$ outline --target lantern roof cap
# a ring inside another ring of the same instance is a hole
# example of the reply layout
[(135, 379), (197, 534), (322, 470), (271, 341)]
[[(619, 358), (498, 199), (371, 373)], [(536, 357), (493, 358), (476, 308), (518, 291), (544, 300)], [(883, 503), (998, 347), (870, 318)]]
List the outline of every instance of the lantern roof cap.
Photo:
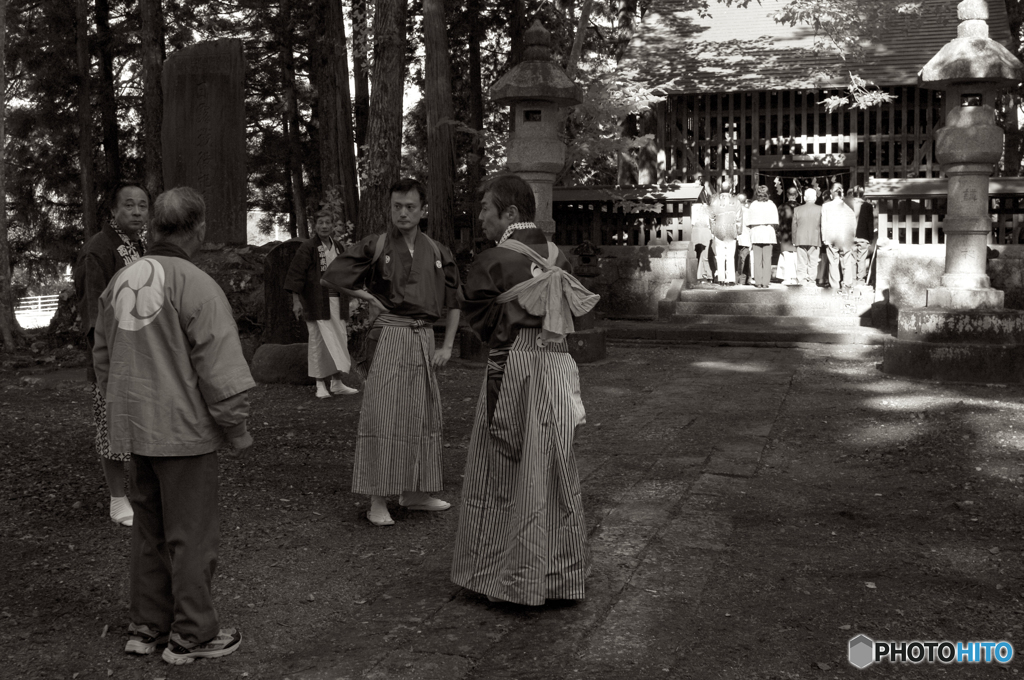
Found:
[(924, 87), (939, 89), (952, 84), (988, 83), (1007, 84), (1020, 82), (1024, 68), (1019, 59), (1003, 45), (991, 39), (988, 30), (988, 8), (985, 0), (962, 0), (958, 6), (958, 17), (960, 21), (957, 37), (944, 45), (928, 62), (918, 74), (919, 83)]
[(510, 105), (523, 100), (545, 101), (562, 106), (573, 106), (582, 102), (580, 89), (568, 76), (562, 67), (551, 60), (551, 34), (538, 19), (524, 34), (524, 60), (515, 66), (498, 79), (490, 89), (491, 100), (499, 104)]

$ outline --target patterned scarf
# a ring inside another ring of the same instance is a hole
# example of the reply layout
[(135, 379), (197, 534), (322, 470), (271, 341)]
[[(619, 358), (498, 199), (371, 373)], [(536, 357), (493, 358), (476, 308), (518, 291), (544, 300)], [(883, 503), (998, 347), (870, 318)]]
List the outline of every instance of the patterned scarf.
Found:
[(122, 245), (117, 247), (117, 251), (122, 258), (125, 266), (129, 265), (141, 258), (145, 251), (145, 243), (142, 237), (137, 240), (133, 240), (124, 233), (119, 227), (115, 219), (111, 218), (110, 226), (122, 241)]
[(538, 227), (532, 222), (520, 222), (509, 225), (501, 238), (496, 245), (500, 245), (506, 241), (512, 234), (515, 230), (530, 229), (534, 229)]
[(318, 252), (320, 272), (321, 274), (325, 272), (329, 263), (328, 262), (327, 256), (329, 252), (335, 249), (335, 244), (333, 239), (329, 238), (329, 246), (324, 245), (322, 239), (318, 244), (317, 248)]

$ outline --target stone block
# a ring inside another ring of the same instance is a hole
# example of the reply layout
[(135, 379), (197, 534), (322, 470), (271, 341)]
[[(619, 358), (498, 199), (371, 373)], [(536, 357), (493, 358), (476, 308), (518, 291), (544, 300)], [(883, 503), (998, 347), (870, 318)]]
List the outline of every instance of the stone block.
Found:
[[(290, 344), (262, 344), (255, 352), (252, 359), (251, 370), (253, 377), (258, 383), (275, 384), (314, 385), (316, 380), (308, 376), (307, 343), (294, 343)], [(353, 366), (352, 370), (341, 375), (345, 384), (351, 387), (361, 387), (363, 380), (357, 368)]]
[(883, 347), (882, 372), (892, 375), (945, 382), (954, 382), (1000, 384), (1024, 384), (1024, 348), (1020, 345), (973, 344), (965, 343), (919, 342), (898, 339), (887, 340)]
[[(600, 318), (655, 318), (658, 312), (658, 302), (666, 297), (673, 283), (686, 278), (687, 261), (686, 251), (672, 249), (674, 244), (649, 246), (602, 246), (599, 257), (591, 257), (586, 269), (588, 274), (594, 272), (597, 276), (578, 277), (584, 286), (603, 297), (595, 309)], [(576, 270), (583, 264), (579, 256), (566, 247), (563, 251)]]
[(606, 331), (602, 328), (593, 328), (593, 329), (577, 332), (568, 335), (566, 339), (569, 353), (578, 364), (598, 361), (606, 357)]
[(257, 382), (267, 384), (287, 384), (310, 385), (315, 383), (314, 379), (308, 376), (307, 343), (294, 343), (290, 344), (263, 344), (256, 351), (253, 357), (251, 369), (253, 377)]
[(997, 310), (1003, 308), (1004, 291), (987, 288), (949, 288), (945, 286), (931, 289), (926, 292), (926, 306), (932, 308), (939, 308), (949, 310)]
[(922, 342), (959, 342), (977, 344), (1024, 344), (1024, 310), (948, 310), (929, 308), (918, 308), (900, 311), (897, 337), (902, 340)]

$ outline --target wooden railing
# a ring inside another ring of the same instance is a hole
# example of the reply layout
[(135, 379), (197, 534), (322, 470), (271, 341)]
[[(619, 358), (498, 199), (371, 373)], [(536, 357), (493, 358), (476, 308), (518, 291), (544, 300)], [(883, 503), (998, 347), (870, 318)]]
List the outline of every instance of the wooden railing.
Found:
[(669, 186), (613, 187), (563, 187), (554, 189), (552, 215), (556, 225), (555, 242), (561, 245), (578, 245), (586, 241), (596, 245), (649, 245), (689, 240), (690, 207), (700, 194), (700, 184), (678, 184)]
[[(865, 197), (877, 205), (879, 238), (909, 245), (945, 243), (941, 225), (946, 214), (948, 183), (947, 179), (907, 179), (903, 180), (873, 180), (868, 183)], [(991, 178), (989, 184), (989, 211), (992, 222), (992, 244), (1019, 244), (1024, 242), (1024, 178)]]
[[(671, 186), (610, 187), (563, 187), (554, 189), (552, 214), (556, 224), (555, 241), (560, 245), (578, 245), (585, 241), (598, 245), (654, 245), (689, 239), (691, 206), (699, 196), (700, 186), (696, 184), (678, 184)], [(864, 196), (875, 204), (878, 217), (879, 234), (882, 239), (910, 245), (945, 243), (941, 225), (946, 213), (947, 179), (901, 179), (895, 180), (871, 180)], [(992, 244), (1024, 244), (1024, 178), (991, 178), (990, 183), (990, 215), (992, 219)]]
[(19, 298), (14, 311), (19, 324), (24, 328), (36, 328), (48, 325), (58, 307), (59, 295), (49, 295), (45, 296), (35, 296)]

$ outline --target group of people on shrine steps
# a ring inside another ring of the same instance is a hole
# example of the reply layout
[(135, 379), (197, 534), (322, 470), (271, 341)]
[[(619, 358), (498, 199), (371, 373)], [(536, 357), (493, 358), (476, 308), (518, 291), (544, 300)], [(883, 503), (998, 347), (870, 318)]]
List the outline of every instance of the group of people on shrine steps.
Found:
[[(773, 282), (788, 286), (816, 285), (846, 295), (856, 286), (868, 286), (872, 255), (877, 229), (873, 207), (865, 201), (863, 187), (854, 186), (847, 197), (842, 183), (833, 183), (828, 194), (820, 205), (818, 190), (810, 186), (801, 193), (797, 187), (790, 187), (781, 206), (771, 200), (769, 188), (763, 184), (755, 188), (753, 202), (744, 194), (735, 195), (730, 178), (724, 177), (717, 183), (710, 181), (705, 184), (699, 199), (691, 208), (691, 236), (698, 259), (698, 286), (752, 285), (758, 288), (768, 288)], [(825, 259), (820, 258), (824, 247)]]
[[(590, 562), (580, 484), (573, 451), (575, 432), (585, 421), (577, 368), (567, 350), (566, 335), (574, 330), (572, 318), (589, 312), (599, 300), (571, 276), (569, 262), (534, 223), (536, 207), (533, 188), (517, 175), (506, 173), (489, 178), (480, 190), (483, 234), (498, 246), (478, 253), (463, 282), (450, 250), (420, 231), (427, 195), (421, 183), (407, 178), (390, 187), (391, 226), (346, 248), (331, 238), (328, 220), (317, 220), (316, 235), (298, 250), (286, 282), (295, 314), (308, 322), (308, 374), (317, 381), (317, 397), (358, 392), (341, 381), (352, 365), (340, 309), (345, 296), (367, 302), (374, 317), (361, 358), (366, 370), (351, 489), (370, 498), (365, 517), (373, 526), (393, 525), (388, 498), (411, 510), (440, 513), (452, 505), (435, 495), (442, 491), (442, 412), (436, 370), (449, 362), (460, 317), (490, 348), (468, 452), (451, 572), (451, 581), (495, 601), (539, 606), (547, 600), (583, 600)], [(84, 329), (93, 354), (97, 448), (111, 489), (111, 520), (132, 527), (128, 654), (151, 654), (163, 647), (162, 658), (173, 665), (228, 655), (241, 645), (240, 630), (220, 627), (210, 594), (219, 543), (217, 487), (218, 450), (234, 457), (254, 443), (247, 430), (248, 392), (254, 386), (226, 297), (214, 280), (191, 262), (206, 237), (205, 204), (198, 192), (186, 187), (168, 190), (152, 201), (144, 186), (126, 183), (114, 191), (111, 223), (85, 245), (74, 271)], [(442, 346), (435, 345), (434, 324), (445, 318)], [(126, 499), (122, 462), (128, 461), (129, 493)], [(148, 250), (141, 237), (147, 227)]]

